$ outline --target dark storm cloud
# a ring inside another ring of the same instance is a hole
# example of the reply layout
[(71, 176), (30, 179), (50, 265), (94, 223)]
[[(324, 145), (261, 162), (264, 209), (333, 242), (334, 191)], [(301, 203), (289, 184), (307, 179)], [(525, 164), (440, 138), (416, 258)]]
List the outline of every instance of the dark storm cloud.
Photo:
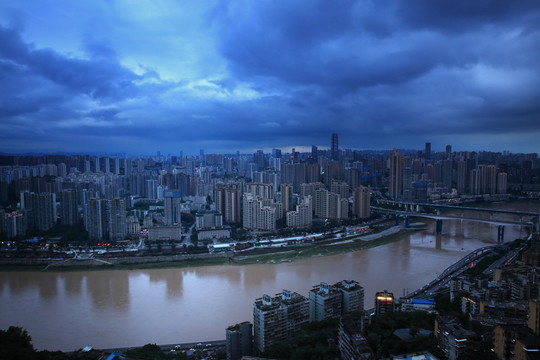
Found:
[[(540, 47), (538, 27), (540, 23), (539, 4), (533, 1), (517, 2), (495, 1), (425, 1), (405, 2), (296, 2), (228, 4), (224, 17), (216, 17), (215, 22), (222, 33), (220, 49), (229, 62), (229, 69), (241, 79), (259, 84), (272, 84), (268, 89), (293, 95), (287, 100), (288, 108), (317, 108), (324, 104), (320, 116), (306, 120), (305, 127), (317, 126), (331, 120), (334, 131), (360, 129), (375, 134), (393, 134), (397, 143), (408, 133), (421, 133), (428, 137), (444, 130), (455, 135), (469, 131), (494, 133), (538, 130), (540, 111), (534, 104), (540, 103), (540, 86), (538, 58)], [(319, 138), (326, 138), (330, 127), (321, 125)], [(524, 76), (531, 75), (529, 80), (513, 81), (511, 77)], [(483, 75), (485, 67), (492, 73)], [(500, 76), (501, 82), (490, 79)]]
[[(540, 4), (534, 1), (310, 1), (241, 1), (209, 3), (167, 3), (167, 12), (145, 3), (138, 11), (98, 1), (82, 5), (77, 23), (58, 18), (61, 28), (51, 28), (51, 34), (62, 35), (63, 25), (70, 26), (70, 36), (51, 39), (24, 29), (24, 23), (34, 21), (23, 11), (5, 11), (7, 22), (18, 26), (0, 26), (0, 140), (5, 149), (22, 141), (39, 146), (44, 134), (68, 150), (88, 151), (98, 144), (106, 151), (152, 152), (156, 149), (246, 149), (288, 146), (329, 145), (329, 133), (339, 132), (341, 145), (365, 148), (419, 147), (424, 142), (450, 136), (457, 139), (468, 136), (482, 142), (462, 145), (493, 146), (504, 134), (514, 134), (513, 144), (521, 145), (518, 138), (540, 133)], [(78, 7), (71, 4), (70, 11), (76, 13)], [(57, 9), (50, 14), (64, 14)], [(528, 149), (537, 145), (530, 141)]]
[[(84, 94), (100, 100), (116, 100), (135, 95), (137, 89), (132, 83), (140, 78), (129, 70), (124, 68), (115, 61), (110, 61), (106, 58), (99, 57), (92, 60), (83, 60), (64, 56), (51, 49), (36, 49), (24, 42), (21, 36), (17, 31), (5, 28), (0, 26), (0, 54), (3, 62), (9, 62), (26, 71), (27, 76), (39, 76), (59, 86), (64, 87), (75, 93)], [(102, 54), (106, 48), (94, 45), (91, 49)]]

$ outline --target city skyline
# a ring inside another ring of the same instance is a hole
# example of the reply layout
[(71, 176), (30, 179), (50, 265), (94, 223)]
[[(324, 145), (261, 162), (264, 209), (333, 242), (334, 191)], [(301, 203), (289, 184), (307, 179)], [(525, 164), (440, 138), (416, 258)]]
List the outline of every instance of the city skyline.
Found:
[(445, 144), (451, 144), (453, 151), (509, 151), (513, 153), (538, 153), (537, 139), (540, 134), (540, 66), (536, 60), (540, 54), (540, 4), (533, 1), (512, 2), (490, 1), (484, 3), (415, 1), (406, 3), (361, 1), (352, 3), (301, 2), (142, 2), (135, 7), (119, 1), (67, 2), (5, 1), (0, 6), (0, 153), (156, 154), (197, 154), (200, 148), (207, 153), (249, 153), (258, 149), (291, 148), (308, 152), (312, 144), (324, 150), (330, 148), (332, 132), (339, 134), (339, 148), (367, 150), (422, 149), (425, 142), (432, 142), (434, 152), (444, 151)]

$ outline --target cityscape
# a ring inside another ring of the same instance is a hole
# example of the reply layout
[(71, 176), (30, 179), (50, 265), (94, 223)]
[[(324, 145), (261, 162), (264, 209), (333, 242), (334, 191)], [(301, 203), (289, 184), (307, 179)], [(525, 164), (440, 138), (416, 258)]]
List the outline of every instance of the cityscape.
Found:
[(83, 2), (5, 0), (0, 3), (0, 359), (111, 360), (161, 359), (202, 360), (360, 359), (463, 360), (471, 359), (524, 360), (540, 359), (540, 62), (540, 3), (533, 1), (378, 1), (330, 2), (322, 0), (273, 1), (97, 0)]
[[(329, 134), (328, 150), (312, 146), (310, 152), (274, 150), (266, 154), (262, 149), (250, 154), (206, 154), (203, 149), (198, 156), (161, 155), (134, 158), (114, 156), (70, 155), (1, 155), (2, 164), (0, 225), (2, 260), (5, 267), (52, 271), (129, 268), (219, 265), (242, 266), (252, 263), (287, 263), (325, 251), (327, 256), (384, 244), (397, 234), (427, 231), (426, 224), (435, 221), (433, 231), (440, 242), (448, 222), (481, 222), (498, 235), (450, 266), (419, 289), (404, 289), (401, 297), (381, 287), (374, 295), (375, 301), (365, 297), (363, 285), (356, 279), (343, 279), (330, 286), (323, 281), (311, 288), (308, 297), (287, 289), (274, 296), (263, 294), (253, 302), (253, 318), (226, 328), (226, 340), (159, 346), (154, 351), (187, 358), (214, 358), (221, 351), (230, 359), (277, 355), (271, 351), (301, 332), (310, 323), (334, 324), (338, 342), (327, 350), (329, 358), (358, 359), (389, 357), (388, 348), (374, 344), (373, 324), (385, 314), (422, 312), (433, 320), (433, 313), (445, 314), (445, 296), (482, 329), (480, 333), (472, 331), (470, 324), (450, 315), (436, 317), (435, 329), (421, 328), (425, 348), (410, 350), (425, 351), (424, 357), (456, 359), (479, 356), (503, 356), (509, 345), (495, 345), (499, 342), (527, 341), (525, 356), (540, 342), (531, 312), (536, 311), (537, 282), (534, 274), (537, 254), (540, 159), (536, 153), (523, 154), (457, 151), (447, 144), (442, 152), (433, 152), (428, 141), (421, 150), (361, 151), (339, 147), (339, 133)], [(516, 201), (532, 205), (532, 212), (506, 207)], [(505, 238), (505, 229), (519, 229), (520, 240)], [(493, 348), (480, 335), (495, 330)], [(109, 356), (123, 356), (127, 348), (115, 348)]]

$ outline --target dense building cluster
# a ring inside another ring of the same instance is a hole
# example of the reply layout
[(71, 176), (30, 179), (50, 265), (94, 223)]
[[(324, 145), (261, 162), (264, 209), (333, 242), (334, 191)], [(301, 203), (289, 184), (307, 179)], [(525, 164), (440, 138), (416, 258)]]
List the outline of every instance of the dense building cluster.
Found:
[(229, 327), (226, 332), (228, 359), (237, 360), (246, 355), (261, 354), (270, 347), (283, 341), (299, 333), (304, 325), (310, 322), (340, 317), (345, 314), (364, 311), (364, 289), (358, 282), (350, 280), (344, 280), (333, 285), (322, 283), (313, 287), (309, 293), (309, 297), (288, 290), (284, 290), (273, 297), (266, 294), (255, 300), (253, 307), (253, 324), (246, 322)]
[[(313, 145), (311, 152), (300, 153), (293, 149), (289, 154), (274, 148), (270, 154), (259, 150), (252, 154), (205, 154), (201, 149), (200, 156), (162, 155), (143, 157), (74, 155), (6, 156), (0, 157), (0, 230), (9, 238), (25, 235), (29, 229), (47, 231), (58, 222), (70, 226), (83, 223), (91, 239), (121, 240), (127, 237), (148, 236), (158, 240), (177, 240), (184, 234), (180, 228), (182, 213), (211, 210), (219, 212), (224, 225), (240, 226), (255, 233), (275, 231), (279, 226), (310, 227), (316, 218), (323, 220), (356, 218), (361, 219), (370, 217), (370, 202), (373, 195), (405, 201), (434, 201), (464, 197), (506, 196), (509, 191), (537, 195), (540, 164), (537, 154), (520, 154), (454, 151), (448, 145), (445, 152), (431, 152), (431, 144), (427, 143), (424, 151), (361, 151), (338, 148), (338, 134), (332, 134), (330, 150), (322, 150)], [(227, 238), (232, 234), (226, 227), (209, 226), (202, 239)]]

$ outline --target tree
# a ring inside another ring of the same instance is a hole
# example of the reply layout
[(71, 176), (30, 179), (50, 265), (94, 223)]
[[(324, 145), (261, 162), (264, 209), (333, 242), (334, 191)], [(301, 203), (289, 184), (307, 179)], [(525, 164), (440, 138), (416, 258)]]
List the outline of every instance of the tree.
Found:
[(31, 342), (31, 338), (27, 331), (19, 327), (10, 326), (7, 330), (0, 330), (0, 358), (5, 360), (12, 359), (35, 359), (35, 350)]

